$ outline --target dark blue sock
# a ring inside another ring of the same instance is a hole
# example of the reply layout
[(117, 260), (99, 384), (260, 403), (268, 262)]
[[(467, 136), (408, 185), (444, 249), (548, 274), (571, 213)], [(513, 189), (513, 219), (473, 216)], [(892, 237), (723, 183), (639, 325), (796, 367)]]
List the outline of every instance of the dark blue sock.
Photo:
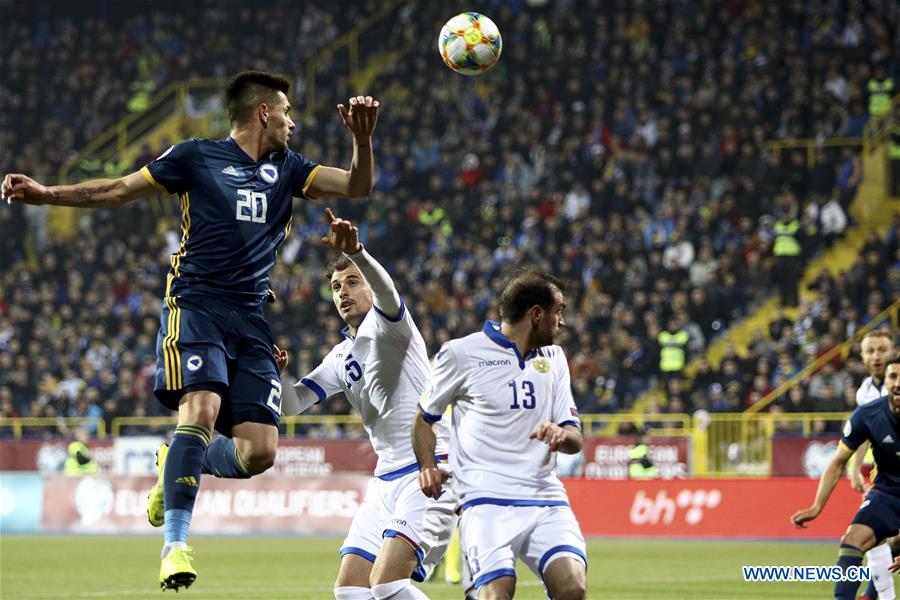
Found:
[(164, 493), (165, 511), (164, 540), (166, 544), (174, 542), (186, 542), (191, 516), (199, 486), (202, 464), (205, 451), (209, 443), (210, 431), (205, 427), (195, 424), (177, 425), (167, 454), (164, 475)]
[[(845, 572), (849, 566), (861, 566), (864, 552), (856, 547), (848, 544), (841, 544), (837, 564)], [(834, 592), (835, 598), (839, 600), (855, 600), (857, 590), (859, 586), (859, 581), (843, 581), (835, 583)]]
[(251, 477), (249, 470), (236, 448), (233, 439), (224, 436), (220, 436), (212, 441), (206, 449), (201, 472), (223, 478), (238, 478), (243, 479)]
[(874, 577), (870, 580), (864, 593), (868, 597), (873, 599), (878, 598), (877, 591), (874, 582)]

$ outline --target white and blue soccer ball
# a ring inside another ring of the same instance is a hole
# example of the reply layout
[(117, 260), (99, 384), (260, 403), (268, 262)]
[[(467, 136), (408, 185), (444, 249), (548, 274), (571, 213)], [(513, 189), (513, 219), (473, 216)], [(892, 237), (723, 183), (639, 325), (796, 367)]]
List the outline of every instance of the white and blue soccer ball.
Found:
[(502, 50), (502, 39), (498, 28), (494, 22), (484, 15), (474, 12), (466, 12), (452, 17), (443, 27), (439, 35), (438, 50), (445, 64), (454, 71), (468, 76), (480, 74), (489, 69), (498, 61)]

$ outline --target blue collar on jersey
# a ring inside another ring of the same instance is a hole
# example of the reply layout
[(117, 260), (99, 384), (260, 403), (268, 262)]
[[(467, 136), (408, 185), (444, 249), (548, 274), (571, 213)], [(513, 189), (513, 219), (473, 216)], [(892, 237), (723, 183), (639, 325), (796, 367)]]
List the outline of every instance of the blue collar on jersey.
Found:
[(283, 151), (272, 151), (258, 160), (255, 160), (244, 151), (236, 141), (230, 135), (224, 140), (233, 147), (233, 149), (240, 159), (249, 162), (256, 164), (264, 161), (275, 162), (283, 158)]
[(531, 350), (523, 357), (520, 353), (515, 343), (510, 340), (500, 332), (500, 322), (488, 320), (484, 323), (483, 332), (493, 341), (503, 347), (511, 349), (515, 352), (519, 365), (520, 369), (525, 370), (525, 361), (533, 356), (537, 351)]
[(349, 334), (349, 329), (350, 331), (349, 325), (345, 325), (341, 330), (341, 333), (344, 338), (351, 341), (355, 340), (354, 336), (353, 336)]

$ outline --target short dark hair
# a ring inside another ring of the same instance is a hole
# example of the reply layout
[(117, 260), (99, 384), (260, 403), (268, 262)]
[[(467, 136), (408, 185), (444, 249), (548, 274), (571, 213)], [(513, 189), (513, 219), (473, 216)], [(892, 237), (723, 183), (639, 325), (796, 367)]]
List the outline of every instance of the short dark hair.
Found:
[(513, 275), (501, 294), (499, 306), (501, 320), (508, 323), (515, 323), (522, 319), (530, 308), (536, 305), (548, 309), (554, 305), (556, 292), (563, 293), (566, 289), (562, 281), (557, 278), (534, 269), (525, 269)]
[(350, 259), (342, 254), (327, 264), (325, 272), (325, 278), (330, 280), (334, 273), (338, 271), (342, 271), (354, 265)]
[(225, 96), (226, 108), (230, 121), (242, 123), (249, 120), (254, 110), (261, 102), (270, 101), (276, 92), (288, 93), (291, 84), (287, 79), (270, 73), (259, 71), (246, 71), (237, 74), (226, 87)]
[(891, 365), (896, 364), (900, 364), (900, 353), (898, 353), (892, 358), (888, 360), (885, 364), (885, 370)]

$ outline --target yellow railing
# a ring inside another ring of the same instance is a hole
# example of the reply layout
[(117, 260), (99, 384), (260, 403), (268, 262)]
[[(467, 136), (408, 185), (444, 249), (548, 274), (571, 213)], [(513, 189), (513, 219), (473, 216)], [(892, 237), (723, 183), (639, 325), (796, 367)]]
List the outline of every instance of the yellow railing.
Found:
[(281, 422), (285, 429), (285, 435), (292, 437), (296, 435), (296, 427), (299, 425), (320, 426), (337, 425), (352, 425), (362, 427), (361, 419), (357, 415), (353, 414), (351, 415), (317, 416), (308, 416), (304, 415), (283, 417)]
[[(781, 435), (787, 436), (810, 437), (821, 434), (827, 427), (835, 436), (849, 413), (756, 413), (703, 413), (692, 417), (686, 414), (647, 415), (641, 413), (627, 414), (586, 414), (580, 416), (586, 437), (610, 437), (604, 430), (610, 425), (629, 423), (646, 432), (651, 446), (654, 438), (678, 436), (690, 438), (692, 471), (693, 476), (725, 477), (746, 476), (767, 476), (771, 474), (773, 439)], [(101, 419), (3, 418), (0, 422), (0, 437), (11, 431), (13, 438), (20, 439), (24, 434), (70, 436), (74, 427), (96, 424), (98, 438), (104, 438), (107, 432)], [(364, 436), (360, 419), (355, 415), (325, 416), (301, 416), (283, 417), (282, 426), (284, 438), (303, 437), (298, 427), (323, 428), (342, 426), (356, 428), (360, 437)], [(175, 427), (176, 417), (118, 417), (112, 420), (110, 431), (113, 437), (121, 436), (130, 427), (155, 428), (161, 436)], [(42, 429), (34, 432), (25, 429)]]
[(692, 432), (691, 418), (688, 414), (673, 413), (656, 415), (618, 413), (614, 414), (579, 414), (585, 437), (612, 437), (618, 434), (620, 426), (624, 425), (633, 424), (638, 431), (647, 430), (651, 435), (680, 436), (690, 436)]
[(170, 417), (117, 417), (112, 420), (110, 428), (112, 437), (119, 437), (123, 435), (122, 430), (127, 427), (141, 427), (167, 429), (173, 429), (177, 423), (177, 417), (174, 415)]
[(772, 140), (767, 142), (768, 146), (776, 156), (784, 149), (802, 149), (806, 151), (807, 166), (811, 169), (815, 164), (815, 151), (820, 148), (827, 147), (864, 146), (864, 142), (863, 138), (853, 137), (855, 138), (836, 137), (819, 140), (811, 138), (797, 138), (778, 140)]
[[(357, 415), (328, 415), (314, 416), (300, 415), (283, 417), (281, 422), (285, 435), (291, 437), (296, 436), (297, 425), (323, 426), (334, 425), (361, 425), (361, 421)], [(174, 428), (177, 423), (177, 416), (169, 417), (117, 417), (112, 420), (110, 429), (112, 437), (120, 437), (124, 428), (129, 427), (159, 427)]]
[[(346, 48), (348, 55), (348, 73), (351, 80), (355, 79), (360, 69), (359, 50), (359, 37), (366, 30), (389, 14), (407, 0), (390, 0), (382, 5), (378, 10), (361, 21), (349, 32), (337, 38), (307, 62), (305, 77), (305, 97), (304, 116), (310, 116), (316, 108), (316, 74), (320, 66), (333, 58), (338, 51)], [(333, 66), (330, 66), (329, 72), (333, 71)]]
[(28, 417), (14, 418), (0, 417), (0, 436), (10, 429), (13, 437), (20, 440), (23, 436), (26, 428), (39, 430), (43, 433), (56, 434), (63, 436), (71, 435), (75, 429), (85, 429), (96, 428), (96, 438), (106, 438), (106, 424), (102, 418), (52, 417)]
[(779, 435), (808, 437), (819, 432), (829, 423), (834, 424), (831, 431), (838, 431), (849, 413), (778, 413), (750, 414), (746, 413), (719, 413), (694, 417), (693, 430), (693, 475), (700, 477), (770, 476), (771, 472), (773, 439)]
[(788, 380), (784, 382), (747, 409), (746, 413), (757, 413), (766, 408), (777, 399), (787, 393), (801, 381), (816, 372), (825, 364), (839, 355), (846, 359), (854, 343), (860, 340), (869, 332), (877, 328), (889, 319), (893, 327), (896, 331), (900, 317), (900, 300), (898, 300), (878, 315), (865, 326), (861, 328), (848, 340), (843, 343), (832, 348), (813, 362), (808, 365)]

